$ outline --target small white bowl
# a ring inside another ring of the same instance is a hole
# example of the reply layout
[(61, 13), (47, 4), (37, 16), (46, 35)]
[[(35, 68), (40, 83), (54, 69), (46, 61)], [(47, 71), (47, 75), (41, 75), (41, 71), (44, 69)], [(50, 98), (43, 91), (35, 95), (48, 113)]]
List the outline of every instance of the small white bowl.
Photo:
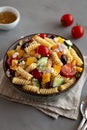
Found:
[(4, 6), (0, 7), (0, 13), (7, 11), (14, 13), (16, 16), (17, 17), (15, 21), (7, 24), (1, 24), (0, 22), (0, 29), (5, 30), (10, 30), (17, 26), (18, 22), (19, 24), (20, 18), (20, 14), (18, 10), (16, 8), (8, 6)]

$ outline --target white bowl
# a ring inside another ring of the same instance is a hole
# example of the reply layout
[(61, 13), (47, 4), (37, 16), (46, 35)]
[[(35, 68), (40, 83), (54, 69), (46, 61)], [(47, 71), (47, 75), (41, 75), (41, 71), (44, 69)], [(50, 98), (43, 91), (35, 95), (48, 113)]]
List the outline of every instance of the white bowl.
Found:
[(1, 7), (0, 8), (0, 13), (3, 12), (8, 11), (14, 13), (16, 16), (17, 17), (15, 21), (7, 24), (1, 24), (0, 22), (0, 29), (5, 30), (10, 30), (17, 26), (18, 22), (19, 24), (20, 18), (20, 14), (18, 10), (16, 8), (8, 6), (3, 6)]

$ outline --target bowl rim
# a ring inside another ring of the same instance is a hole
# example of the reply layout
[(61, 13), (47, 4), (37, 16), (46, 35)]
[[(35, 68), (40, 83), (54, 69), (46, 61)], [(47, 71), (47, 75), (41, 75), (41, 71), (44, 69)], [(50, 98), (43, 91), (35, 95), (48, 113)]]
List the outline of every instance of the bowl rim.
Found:
[(19, 41), (25, 39), (26, 39), (35, 35), (40, 34), (53, 35), (58, 37), (59, 36), (65, 39), (66, 40), (70, 40), (60, 35), (51, 33), (33, 33), (35, 34), (31, 34), (23, 37), (17, 40), (9, 46), (4, 55), (3, 62), (3, 69), (6, 77), (8, 78), (12, 85), (16, 90), (17, 91), (20, 93), (26, 95), (27, 96), (31, 95), (29, 96), (41, 97), (45, 98), (44, 97), (56, 96), (61, 94), (64, 93), (72, 88), (77, 84), (78, 84), (78, 83), (80, 80), (83, 74), (84, 70), (84, 59), (82, 53), (78, 47), (72, 42), (73, 43), (73, 47), (71, 48), (75, 49), (75, 50), (82, 60), (83, 62), (83, 66), (82, 64), (83, 70), (79, 78), (80, 79), (78, 79), (73, 83), (75, 84), (73, 84), (68, 88), (62, 91), (56, 92), (58, 93), (48, 94), (39, 94), (31, 92), (28, 92), (23, 90), (16, 86), (19, 86), (14, 84), (13, 84), (11, 79), (6, 75), (6, 68), (5, 63), (6, 65), (6, 60), (5, 60), (7, 56), (5, 55), (7, 55), (7, 51), (11, 49), (10, 48), (15, 44), (15, 48), (17, 46), (18, 42)]

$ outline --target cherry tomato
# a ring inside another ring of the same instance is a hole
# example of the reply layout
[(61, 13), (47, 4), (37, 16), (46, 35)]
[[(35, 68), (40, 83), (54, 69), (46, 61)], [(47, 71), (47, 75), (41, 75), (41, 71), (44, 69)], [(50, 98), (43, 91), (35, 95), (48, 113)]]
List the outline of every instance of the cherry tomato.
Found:
[(35, 78), (41, 81), (42, 79), (42, 73), (40, 72), (36, 69), (34, 69), (31, 73), (34, 77)]
[(50, 51), (49, 48), (45, 47), (47, 46), (41, 45), (37, 47), (39, 48), (36, 49), (36, 52), (42, 56), (49, 56), (50, 55)]
[(42, 33), (37, 35), (41, 36), (40, 37), (44, 39), (46, 36), (46, 34)]
[(12, 60), (16, 60), (18, 58), (9, 57), (7, 60), (7, 65), (10, 66), (12, 65)]
[(71, 30), (71, 33), (74, 39), (75, 38), (81, 38), (83, 36), (84, 32), (84, 28), (82, 26), (78, 25), (74, 26), (73, 27)]
[(65, 76), (66, 77), (71, 77), (75, 76), (76, 72), (76, 69), (75, 69), (73, 64), (69, 63), (65, 64), (65, 65), (61, 67), (61, 72), (60, 70), (61, 75)]
[(11, 57), (10, 56), (7, 60), (7, 65), (10, 66), (11, 66), (13, 58)]
[(64, 14), (61, 18), (61, 22), (63, 26), (69, 26), (73, 23), (74, 19), (74, 17), (70, 14)]

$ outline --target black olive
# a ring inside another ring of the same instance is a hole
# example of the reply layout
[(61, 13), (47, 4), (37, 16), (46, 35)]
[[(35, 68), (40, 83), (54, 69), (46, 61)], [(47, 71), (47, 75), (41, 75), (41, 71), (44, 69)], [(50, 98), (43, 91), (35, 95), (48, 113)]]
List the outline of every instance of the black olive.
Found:
[(46, 37), (53, 39), (55, 38), (55, 35), (52, 35), (50, 34)]
[(14, 75), (14, 70), (10, 69), (11, 76), (12, 75)]
[(29, 38), (25, 40), (21, 47), (21, 49), (25, 49), (24, 48), (28, 47), (30, 42), (33, 42), (33, 39), (31, 38)]
[(47, 89), (52, 88), (52, 81), (46, 83), (46, 87)]
[(26, 42), (22, 44), (21, 49), (23, 49), (29, 46), (29, 42)]
[(30, 42), (28, 43), (32, 42), (33, 42), (33, 41), (32, 37), (27, 37), (29, 38), (25, 39), (25, 42)]
[(61, 59), (62, 63), (65, 64), (67, 63), (67, 59), (66, 55), (62, 54)]

